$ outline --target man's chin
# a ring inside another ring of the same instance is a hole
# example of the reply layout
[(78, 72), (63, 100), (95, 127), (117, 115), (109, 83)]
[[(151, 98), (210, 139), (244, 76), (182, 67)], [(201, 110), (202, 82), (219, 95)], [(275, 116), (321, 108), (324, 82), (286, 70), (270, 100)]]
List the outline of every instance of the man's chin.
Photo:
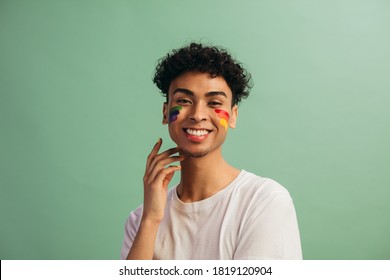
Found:
[(181, 153), (186, 157), (199, 158), (206, 156), (208, 153), (208, 151), (190, 151), (181, 149)]

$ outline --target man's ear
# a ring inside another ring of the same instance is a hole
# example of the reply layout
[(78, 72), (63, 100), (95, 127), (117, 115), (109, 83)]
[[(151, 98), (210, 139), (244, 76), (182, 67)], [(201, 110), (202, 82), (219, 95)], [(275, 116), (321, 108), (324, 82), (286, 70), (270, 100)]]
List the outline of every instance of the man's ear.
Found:
[(168, 124), (168, 104), (169, 103), (165, 102), (163, 104), (163, 117), (162, 124)]
[(229, 119), (229, 127), (232, 128), (236, 128), (236, 123), (238, 115), (238, 105), (234, 105), (232, 108), (231, 115)]

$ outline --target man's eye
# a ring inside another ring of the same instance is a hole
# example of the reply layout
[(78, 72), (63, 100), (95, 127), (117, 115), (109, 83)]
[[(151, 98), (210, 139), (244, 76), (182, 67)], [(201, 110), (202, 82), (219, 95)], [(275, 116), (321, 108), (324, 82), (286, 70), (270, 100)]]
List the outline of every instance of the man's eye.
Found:
[(209, 105), (214, 106), (218, 106), (223, 104), (219, 102), (211, 101), (213, 102), (209, 102)]
[(176, 101), (178, 102), (176, 103), (183, 103), (181, 104), (186, 103), (190, 103), (190, 101), (185, 99), (180, 99)]

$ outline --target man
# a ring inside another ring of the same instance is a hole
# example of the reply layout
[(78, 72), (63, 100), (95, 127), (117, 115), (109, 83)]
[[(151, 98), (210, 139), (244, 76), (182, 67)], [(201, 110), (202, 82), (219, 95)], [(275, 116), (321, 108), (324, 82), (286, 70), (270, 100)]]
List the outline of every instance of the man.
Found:
[[(169, 133), (177, 147), (158, 153), (163, 141), (158, 140), (147, 159), (144, 181), (144, 204), (131, 213), (126, 223), (121, 257), (129, 259), (302, 259), (299, 231), (294, 207), (288, 191), (276, 182), (233, 167), (224, 160), (222, 154), (222, 145), (225, 140), (229, 128), (235, 128), (238, 114), (238, 103), (249, 95), (250, 83), (250, 75), (225, 50), (193, 43), (188, 46), (175, 50), (159, 61), (154, 79), (155, 83), (166, 97), (166, 101), (163, 105), (163, 124), (168, 125)], [(181, 170), (180, 184), (168, 190), (168, 185), (174, 173)]]

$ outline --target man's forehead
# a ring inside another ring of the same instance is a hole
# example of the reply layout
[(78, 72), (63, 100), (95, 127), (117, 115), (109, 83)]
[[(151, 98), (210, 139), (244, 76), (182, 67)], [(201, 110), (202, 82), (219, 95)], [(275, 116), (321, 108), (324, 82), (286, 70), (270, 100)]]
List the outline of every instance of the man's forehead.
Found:
[(224, 78), (220, 76), (215, 77), (211, 77), (209, 73), (190, 72), (181, 75), (172, 81), (169, 88), (169, 95), (174, 95), (178, 93), (182, 93), (188, 95), (203, 95), (207, 97), (220, 95), (227, 98), (232, 97), (232, 94), (229, 86)]

